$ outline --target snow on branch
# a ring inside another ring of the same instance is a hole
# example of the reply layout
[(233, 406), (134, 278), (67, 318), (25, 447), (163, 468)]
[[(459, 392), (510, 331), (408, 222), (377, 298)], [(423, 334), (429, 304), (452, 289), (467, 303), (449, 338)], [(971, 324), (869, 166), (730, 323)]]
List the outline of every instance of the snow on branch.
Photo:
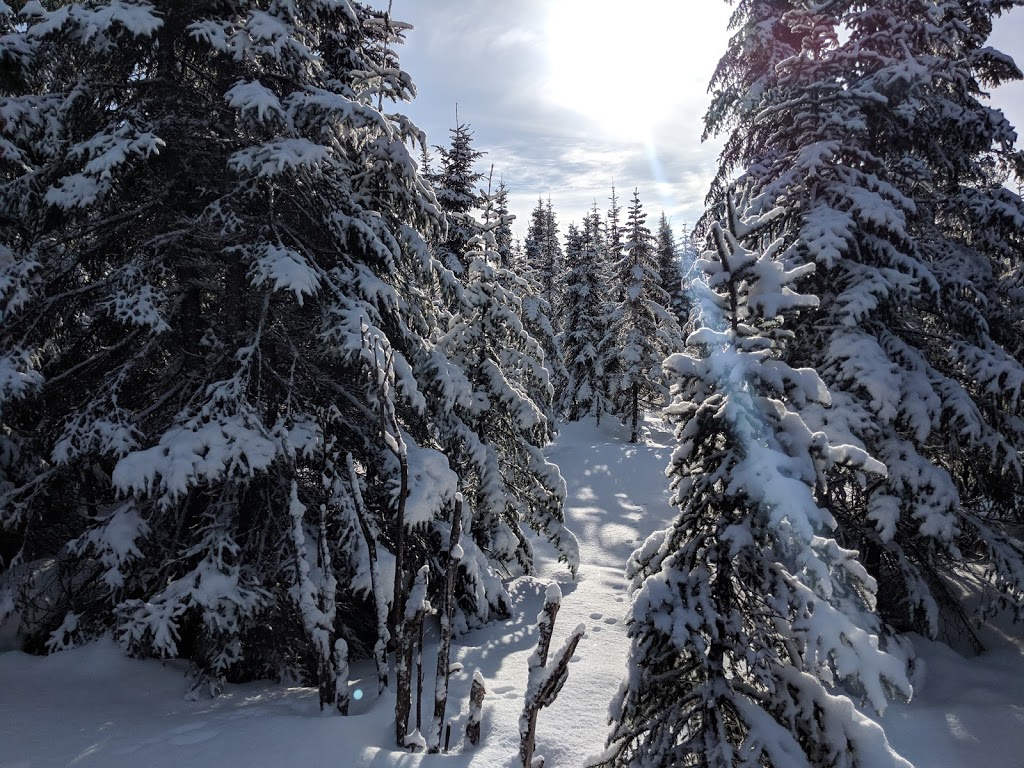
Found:
[(278, 243), (262, 245), (261, 251), (250, 267), (250, 279), (253, 285), (271, 283), (274, 291), (288, 290), (293, 293), (299, 306), (303, 306), (304, 296), (316, 296), (320, 286), (320, 276), (301, 253), (282, 244)]

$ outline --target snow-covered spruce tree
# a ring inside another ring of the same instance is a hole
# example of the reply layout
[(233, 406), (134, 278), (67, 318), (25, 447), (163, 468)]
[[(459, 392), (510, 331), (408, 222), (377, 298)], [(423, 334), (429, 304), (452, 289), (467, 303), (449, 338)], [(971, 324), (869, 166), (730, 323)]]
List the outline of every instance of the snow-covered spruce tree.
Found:
[[(623, 254), (623, 231), (621, 218), (622, 210), (618, 197), (616, 189), (613, 184), (604, 224), (605, 236), (604, 240), (605, 250), (605, 262), (612, 268), (620, 262)], [(612, 295), (617, 299), (622, 289), (622, 286), (614, 286), (616, 293)]]
[(689, 351), (671, 356), (665, 365), (675, 379), (669, 417), (676, 422), (677, 446), (668, 469), (679, 513), (670, 527), (648, 539), (626, 566), (633, 587), (628, 675), (612, 708), (613, 729), (606, 752), (593, 765), (644, 767), (859, 767), (908, 766), (889, 748), (881, 728), (858, 711), (842, 689), (857, 692), (880, 712), (890, 692), (911, 695), (902, 661), (878, 648), (877, 621), (871, 611), (875, 584), (852, 552), (842, 548), (832, 536), (837, 522), (816, 499), (832, 466), (878, 478), (885, 468), (860, 449), (841, 444), (833, 434), (811, 431), (800, 414), (807, 403), (828, 403), (828, 389), (812, 369), (795, 369), (782, 360), (793, 339), (787, 320), (818, 303), (815, 297), (797, 293), (794, 284), (815, 268), (792, 264), (779, 239), (759, 250), (759, 232), (778, 210), (758, 220), (740, 221), (730, 202), (726, 223), (712, 226), (713, 247), (697, 265), (695, 332), (687, 340)]
[(510, 572), (531, 573), (533, 568), (532, 546), (524, 534), (524, 523), (546, 537), (574, 573), (578, 566), (578, 545), (573, 535), (565, 528), (562, 507), (566, 487), (557, 467), (546, 460), (541, 449), (549, 437), (544, 412), (529, 395), (527, 380), (534, 378), (548, 384), (541, 344), (523, 327), (521, 299), (524, 282), (514, 274), (501, 268), (494, 233), (499, 224), (491, 213), (492, 200), (487, 195), (483, 222), (475, 225), (477, 232), (465, 257), (467, 268), (457, 311), (453, 311), (448, 332), (439, 340), (439, 346), (465, 378), (461, 383), (464, 394), (452, 401), (452, 408), (441, 428), (440, 435), (456, 465), (469, 468), (462, 486), (472, 519), (467, 531), (488, 556)]
[(542, 198), (538, 198), (537, 206), (533, 210), (526, 238), (526, 253), (527, 263), (538, 286), (539, 293), (549, 306), (557, 306), (563, 255), (560, 242), (556, 215), (550, 198), (545, 202)]
[[(523, 322), (530, 334), (540, 342), (553, 391), (560, 392), (564, 390), (567, 376), (557, 325), (562, 263), (563, 256), (558, 238), (557, 222), (550, 199), (546, 203), (539, 198), (537, 205), (532, 213), (525, 243), (525, 258), (518, 270), (519, 275), (525, 282), (527, 290), (521, 293)], [(542, 404), (549, 423), (549, 434), (553, 434), (557, 415), (554, 400)]]
[(619, 356), (618, 341), (610, 325), (611, 314), (621, 302), (624, 295), (623, 288), (615, 271), (623, 258), (622, 212), (616, 189), (613, 184), (609, 200), (610, 204), (602, 223), (603, 239), (603, 253), (602, 260), (605, 270), (604, 278), (607, 282), (606, 299), (608, 306), (609, 331), (602, 341), (600, 352), (608, 389), (609, 400), (613, 394), (612, 385), (617, 375), (620, 363)]
[(504, 269), (515, 271), (517, 267), (515, 256), (514, 240), (511, 225), (515, 218), (509, 209), (508, 200), (509, 189), (504, 180), (499, 180), (498, 188), (494, 196), (493, 207), (497, 223), (494, 233), (496, 248), (499, 255), (499, 265)]
[(634, 191), (624, 231), (623, 255), (617, 264), (610, 265), (621, 292), (621, 299), (609, 315), (610, 333), (615, 340), (618, 359), (609, 383), (614, 412), (630, 427), (630, 442), (637, 442), (644, 412), (665, 401), (667, 391), (662, 383), (659, 368), (666, 356), (682, 348), (678, 323), (672, 314), (665, 309), (669, 297), (661, 287), (657, 259), (638, 193)]
[[(581, 333), (577, 328), (580, 319), (578, 315), (581, 301), (590, 291), (580, 285), (581, 274), (579, 270), (583, 257), (585, 235), (575, 223), (570, 223), (566, 232), (565, 255), (566, 277), (559, 310), (562, 332), (560, 341), (565, 355), (568, 383), (565, 391), (560, 394), (560, 409), (569, 421), (579, 420), (588, 410), (592, 392), (590, 383), (577, 383), (587, 379), (586, 370), (591, 369), (596, 353), (585, 333)], [(584, 371), (574, 370), (583, 365)]]
[(879, 581), (879, 610), (893, 626), (977, 642), (962, 603), (950, 586), (969, 551), (988, 571), (982, 613), (1002, 604), (1020, 611), (1024, 572), (1021, 545), (1004, 527), (1021, 517), (1024, 371), (1018, 294), (1024, 211), (1020, 197), (1003, 186), (1006, 166), (1021, 163), (1013, 130), (1000, 111), (984, 104), (982, 88), (1022, 77), (1011, 61), (985, 45), (997, 14), (1021, 3), (883, 2), (835, 2), (813, 7), (799, 2), (744, 2), (736, 5), (734, 37), (713, 81), (714, 102), (707, 116), (708, 133), (729, 132), (713, 203), (731, 174), (742, 170), (741, 185), (769, 207), (785, 199), (788, 213), (774, 226), (818, 270), (809, 287), (822, 299), (820, 309), (801, 318), (788, 360), (817, 369), (832, 393), (832, 408), (805, 414), (810, 424), (844, 434), (843, 441), (862, 446), (888, 467), (884, 481), (831, 483), (825, 503), (840, 522), (839, 540), (861, 551), (864, 564)]
[(690, 309), (690, 301), (683, 284), (684, 278), (680, 257), (675, 237), (667, 217), (664, 212), (660, 216), (655, 239), (655, 249), (657, 257), (660, 284), (667, 296), (666, 308), (672, 313), (681, 329), (686, 324)]
[(546, 372), (542, 383), (535, 377), (525, 382), (528, 394), (541, 409), (545, 417), (546, 442), (554, 436), (557, 425), (558, 409), (555, 394), (564, 390), (567, 374), (559, 335), (555, 330), (550, 307), (537, 293), (534, 282), (510, 270), (509, 275), (515, 277), (515, 290), (520, 300), (520, 313), (525, 331), (539, 343), (542, 357), (540, 359)]
[[(380, 110), (384, 99), (408, 99), (412, 86), (390, 49), (401, 28), (360, 3), (308, 0), (260, 5), (111, 3), (67, 4), (52, 12), (29, 2), (18, 17), (0, 6), (5, 31), (0, 174), (0, 441), (0, 527), (10, 545), (3, 578), (17, 583), (26, 647), (37, 650), (108, 630), (133, 654), (189, 658), (215, 688), (222, 679), (297, 673), (320, 686), (323, 704), (343, 708), (345, 652), (382, 654), (391, 588), (380, 578), (400, 550), (411, 569), (429, 563), (439, 575), (459, 478), (439, 450), (456, 401), (473, 402), (465, 374), (431, 343), (435, 306), (423, 292), (445, 269), (429, 255), (422, 236), (442, 229), (436, 202), (418, 175), (408, 145), (420, 136), (405, 117)], [(487, 620), (490, 608), (509, 604), (492, 559), (467, 538), (457, 590), (463, 625)], [(537, 476), (557, 487), (557, 473), (538, 462)], [(483, 456), (472, 432), (464, 442)], [(556, 491), (545, 509), (558, 510)]]
[(517, 384), (544, 415), (541, 444), (545, 444), (554, 436), (557, 424), (557, 407), (554, 395), (554, 382), (563, 382), (565, 377), (560, 347), (546, 302), (538, 295), (535, 283), (517, 272), (512, 246), (511, 222), (516, 218), (507, 209), (507, 187), (501, 182), (493, 195), (489, 184), (494, 172), (492, 167), (483, 209), (484, 228), (492, 233), (497, 257), (496, 265), (501, 269), (497, 276), (504, 287), (515, 296), (524, 330), (540, 344), (541, 356), (535, 360), (541, 365), (524, 365), (518, 351), (512, 351), (505, 365)]
[(520, 382), (530, 399), (544, 412), (544, 443), (554, 434), (555, 418), (553, 392), (554, 384), (564, 380), (564, 367), (555, 332), (550, 319), (550, 309), (539, 293), (540, 288), (525, 265), (517, 265), (527, 274), (519, 276), (513, 268), (511, 222), (515, 219), (507, 210), (507, 189), (501, 183), (497, 192), (492, 192), (493, 166), (487, 175), (488, 187), (486, 191), (475, 186), (486, 177), (474, 169), (474, 164), (484, 153), (473, 148), (472, 134), (466, 125), (452, 131), (452, 144), (450, 148), (439, 148), (446, 159), (445, 170), (433, 179), (448, 227), (448, 236), (434, 251), (452, 274), (442, 276), (442, 283), (448, 286), (447, 293), (453, 296), (452, 302), (446, 302), (441, 306), (454, 314), (444, 322), (457, 322), (462, 310), (458, 294), (462, 287), (453, 287), (453, 275), (464, 278), (471, 240), (481, 232), (480, 222), (475, 218), (478, 211), (485, 217), (484, 227), (492, 232), (498, 253), (502, 279), (508, 279), (504, 286), (517, 297), (518, 313), (528, 333), (541, 343), (542, 350), (541, 362), (548, 372), (542, 378), (531, 373)]
[[(541, 451), (553, 432), (553, 393), (546, 355), (539, 339), (555, 341), (545, 310), (530, 282), (500, 264), (512, 254), (500, 250), (508, 247), (510, 215), (499, 213), (500, 202), (492, 192), (473, 188), (483, 177), (472, 165), (483, 154), (472, 148), (472, 133), (465, 126), (453, 132), (453, 145), (441, 153), (459, 173), (439, 174), (433, 179), (449, 226), (448, 247), (465, 247), (464, 253), (437, 248), (441, 311), (444, 323), (437, 335), (437, 352), (446, 359), (438, 363), (444, 383), (440, 396), (446, 407), (438, 415), (437, 437), (454, 464), (464, 470), (461, 489), (466, 503), (465, 533), (488, 555), (464, 561), (459, 572), (459, 591), (452, 621), (458, 632), (479, 624), (483, 618), (507, 614), (511, 603), (503, 587), (494, 584), (490, 566), (532, 572), (532, 553), (523, 526), (528, 524), (549, 537), (573, 571), (577, 566), (575, 539), (563, 527), (564, 483), (556, 467), (544, 460)], [(450, 210), (445, 200), (463, 201), (457, 209)], [(475, 217), (476, 206), (481, 206), (482, 222)]]
[(562, 302), (562, 343), (567, 372), (567, 385), (562, 395), (561, 408), (566, 417), (572, 421), (593, 415), (600, 422), (600, 416), (610, 410), (607, 395), (608, 386), (604, 368), (603, 345), (609, 337), (607, 292), (602, 261), (603, 247), (600, 216), (595, 208), (585, 219), (582, 230), (570, 226), (566, 247), (566, 274)]
[(485, 154), (473, 147), (473, 135), (468, 125), (460, 124), (450, 131), (450, 147), (436, 146), (440, 159), (440, 169), (431, 179), (436, 196), (447, 222), (447, 233), (437, 248), (439, 257), (446, 268), (461, 276), (466, 268), (464, 260), (469, 250), (469, 243), (475, 233), (474, 213), (482, 202), (478, 187), (485, 174), (475, 169), (476, 161)]

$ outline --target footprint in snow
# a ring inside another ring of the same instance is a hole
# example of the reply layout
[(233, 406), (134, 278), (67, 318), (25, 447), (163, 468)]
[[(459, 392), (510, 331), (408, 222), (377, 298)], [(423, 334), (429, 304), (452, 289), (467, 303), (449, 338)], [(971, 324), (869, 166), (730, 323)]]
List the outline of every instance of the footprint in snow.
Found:
[(615, 625), (619, 623), (618, 619), (611, 617), (609, 617), (604, 619), (604, 623), (608, 625)]
[(594, 612), (590, 614), (590, 618), (594, 620), (599, 620), (603, 618), (603, 614), (599, 612)]

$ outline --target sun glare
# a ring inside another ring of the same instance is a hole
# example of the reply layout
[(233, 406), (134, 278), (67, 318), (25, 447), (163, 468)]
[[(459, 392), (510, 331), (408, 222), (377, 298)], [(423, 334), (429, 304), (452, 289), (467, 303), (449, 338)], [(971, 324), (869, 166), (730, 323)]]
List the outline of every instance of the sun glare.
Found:
[(726, 15), (697, 8), (701, 4), (667, 0), (634, 0), (628, 4), (606, 0), (553, 0), (548, 11), (546, 43), (549, 71), (546, 95), (554, 103), (574, 111), (592, 123), (608, 137), (645, 136), (669, 120), (688, 102), (698, 110), (715, 63), (724, 50)]

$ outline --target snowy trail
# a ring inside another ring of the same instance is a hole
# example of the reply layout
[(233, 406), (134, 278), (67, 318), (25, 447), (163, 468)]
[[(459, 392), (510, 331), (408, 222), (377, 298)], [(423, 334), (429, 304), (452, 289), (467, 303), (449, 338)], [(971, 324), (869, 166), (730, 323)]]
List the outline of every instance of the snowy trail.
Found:
[[(668, 463), (670, 433), (658, 423), (648, 423), (650, 438), (645, 444), (629, 445), (617, 423), (596, 427), (592, 422), (566, 424), (548, 454), (560, 467), (568, 487), (566, 522), (579, 539), (581, 567), (575, 582), (547, 545), (537, 543), (538, 577), (518, 579), (509, 587), (516, 604), (514, 619), (471, 633), (457, 641), (457, 658), (466, 668), (460, 684), (467, 687), (472, 668), (479, 668), (488, 682), (483, 741), (470, 757), (471, 766), (512, 766), (518, 750), (518, 722), (527, 680), (527, 660), (537, 642), (536, 620), (548, 582), (559, 582), (563, 595), (551, 646), (558, 648), (574, 627), (583, 623), (587, 630), (571, 663), (567, 682), (553, 705), (539, 713), (536, 755), (546, 756), (548, 766), (579, 767), (587, 757), (602, 751), (607, 730), (608, 706), (624, 675), (628, 643), (625, 626), (628, 597), (624, 571), (627, 558), (648, 535), (664, 525), (671, 514), (664, 468)], [(427, 757), (423, 765), (450, 765), (442, 759)]]
[[(318, 712), (316, 690), (263, 683), (228, 685), (220, 698), (186, 701), (185, 664), (126, 660), (110, 640), (46, 658), (31, 657), (19, 652), (0, 653), (0, 768), (223, 768), (237, 765), (251, 768), (510, 768), (516, 765), (518, 726), (527, 679), (527, 660), (537, 641), (535, 622), (548, 583), (558, 581), (564, 595), (552, 643), (556, 648), (579, 622), (587, 627), (564, 688), (553, 706), (539, 712), (537, 753), (546, 756), (548, 768), (577, 768), (604, 746), (608, 705), (623, 676), (628, 643), (624, 621), (629, 606), (623, 567), (632, 550), (671, 517), (665, 474), (673, 440), (660, 424), (648, 422), (649, 440), (631, 447), (613, 423), (598, 429), (588, 422), (565, 425), (549, 452), (568, 482), (567, 521), (580, 540), (580, 577), (574, 582), (546, 545), (538, 544), (539, 575), (511, 582), (514, 616), (457, 639), (452, 656), (466, 667), (452, 677), (449, 716), (453, 721), (452, 752), (434, 756), (393, 751), (393, 698), (376, 698), (372, 667), (356, 665), (352, 687), (363, 694), (347, 719)], [(882, 721), (893, 745), (919, 768), (1024, 767), (1024, 658), (1018, 640), (1006, 639), (999, 650), (968, 660), (943, 646), (919, 638), (914, 640), (923, 659), (912, 704), (891, 706)], [(463, 744), (466, 702), (472, 671), (479, 668), (487, 683), (482, 743), (474, 748)], [(424, 716), (431, 705), (430, 671), (425, 693)], [(426, 658), (430, 666), (435, 653), (428, 643)]]
[[(650, 435), (646, 444), (630, 445), (616, 423), (597, 429), (591, 422), (565, 425), (549, 455), (560, 466), (568, 484), (567, 523), (580, 541), (581, 565), (578, 581), (566, 592), (556, 626), (557, 643), (580, 622), (588, 629), (579, 647), (565, 687), (551, 708), (541, 712), (538, 731), (538, 752), (548, 756), (550, 765), (580, 765), (584, 757), (602, 751), (607, 730), (608, 706), (624, 675), (628, 644), (625, 623), (629, 600), (624, 572), (628, 556), (654, 531), (664, 527), (671, 515), (665, 468), (668, 462), (671, 433), (652, 421), (648, 423)], [(546, 562), (541, 574), (567, 580), (558, 563)]]

